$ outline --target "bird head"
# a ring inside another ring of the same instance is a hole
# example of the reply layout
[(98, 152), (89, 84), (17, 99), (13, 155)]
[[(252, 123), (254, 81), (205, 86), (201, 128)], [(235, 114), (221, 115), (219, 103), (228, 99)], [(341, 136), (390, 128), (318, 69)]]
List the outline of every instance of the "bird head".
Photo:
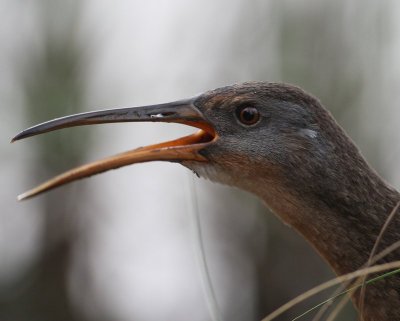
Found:
[(141, 107), (113, 109), (79, 114), (60, 118), (43, 123), (23, 131), (14, 137), (13, 141), (57, 129), (82, 125), (117, 122), (175, 122), (199, 128), (194, 134), (171, 141), (139, 148), (73, 169), (52, 179), (21, 195), (20, 199), (27, 198), (72, 181), (130, 164), (151, 161), (167, 161), (180, 163), (194, 171), (199, 175), (224, 184), (233, 185), (257, 194), (266, 199), (285, 189), (285, 185), (305, 184), (304, 179), (309, 177), (310, 183), (329, 145), (325, 141), (328, 135), (330, 122), (322, 129), (320, 121), (331, 116), (320, 105), (316, 99), (294, 86), (275, 83), (251, 82), (221, 88), (207, 92), (193, 98), (170, 103)]
[(216, 133), (214, 141), (206, 146), (201, 152), (208, 161), (204, 163), (186, 162), (182, 163), (192, 169), (200, 175), (212, 180), (239, 187), (259, 194), (260, 185), (272, 184), (276, 186), (278, 182), (284, 182), (286, 177), (293, 177), (293, 170), (309, 162), (311, 158), (321, 153), (320, 132), (317, 113), (319, 104), (317, 100), (300, 89), (289, 85), (274, 83), (251, 82), (238, 85), (228, 86), (207, 92), (197, 98), (194, 103), (202, 113)]

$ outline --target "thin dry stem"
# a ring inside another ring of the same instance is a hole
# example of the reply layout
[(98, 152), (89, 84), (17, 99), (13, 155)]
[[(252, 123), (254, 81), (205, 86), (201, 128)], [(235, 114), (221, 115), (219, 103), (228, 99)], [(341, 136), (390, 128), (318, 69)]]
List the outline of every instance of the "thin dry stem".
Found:
[[(381, 240), (387, 228), (392, 220), (400, 205), (400, 202), (398, 202), (389, 215), (380, 231), (380, 232), (375, 242), (367, 263), (360, 268), (365, 268), (370, 266), (384, 257), (395, 250), (400, 246), (400, 241), (394, 243), (379, 253), (375, 254)], [(327, 321), (332, 321), (344, 307), (356, 289), (352, 289), (347, 296), (343, 298), (340, 302), (330, 314), (328, 317)], [(356, 280), (352, 282), (348, 282), (344, 284), (335, 291), (331, 296), (334, 297), (344, 290), (344, 288), (351, 287), (357, 283), (362, 282), (363, 284), (361, 291), (365, 293), (365, 280), (366, 276), (362, 276)], [(333, 301), (327, 303), (322, 307), (320, 309), (313, 319), (312, 321), (319, 321), (325, 313), (333, 303)], [(363, 302), (360, 306), (360, 312), (363, 308), (364, 293), (360, 293), (360, 302)]]
[(392, 269), (399, 268), (400, 266), (400, 261), (395, 261), (393, 262), (387, 263), (366, 268), (355, 271), (338, 277), (330, 280), (315, 287), (309, 290), (288, 302), (267, 316), (261, 321), (271, 321), (297, 304), (322, 291), (338, 284), (351, 280), (360, 276)]
[[(355, 291), (353, 290), (349, 292), (349, 294), (343, 297), (333, 311), (329, 314), (327, 319), (325, 320), (328, 321), (334, 321), (339, 314), (341, 312), (348, 302), (352, 293)], [(355, 283), (354, 281), (353, 285)], [(359, 280), (358, 278), (357, 280)]]
[[(340, 303), (339, 303), (331, 313), (326, 321), (333, 321), (343, 308), (348, 301), (350, 300), (351, 296), (354, 292), (357, 289), (354, 289), (349, 292), (347, 296), (342, 299)], [(386, 248), (382, 251), (373, 257), (371, 264), (373, 264), (378, 261), (382, 259), (389, 254), (394, 251), (400, 248), (400, 240), (394, 243)], [(364, 277), (363, 275), (356, 280), (349, 286), (352, 286), (357, 283), (361, 282)], [(346, 284), (342, 287), (346, 287), (350, 285), (349, 284)], [(339, 288), (342, 289), (344, 288)], [(324, 312), (326, 311), (325, 309)]]
[[(398, 202), (386, 220), (378, 236), (371, 252), (367, 263), (367, 267), (371, 266), (373, 264), (372, 261), (373, 257), (374, 257), (380, 243), (385, 232), (386, 232), (387, 228), (394, 217), (400, 205), (400, 202)], [(363, 320), (364, 308), (366, 284), (366, 275), (362, 276), (362, 287), (361, 287), (359, 299), (360, 305), (359, 304), (360, 319)]]

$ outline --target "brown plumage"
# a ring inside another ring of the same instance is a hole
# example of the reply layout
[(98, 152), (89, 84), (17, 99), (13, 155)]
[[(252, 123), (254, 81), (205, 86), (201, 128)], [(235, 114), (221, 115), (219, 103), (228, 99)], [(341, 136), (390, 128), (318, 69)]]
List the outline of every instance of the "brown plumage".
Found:
[[(151, 121), (178, 122), (201, 128), (196, 134), (174, 141), (138, 149), (70, 171), (24, 194), (21, 198), (26, 198), (67, 182), (132, 163), (156, 160), (164, 160), (178, 162), (202, 176), (221, 183), (235, 186), (258, 195), (275, 214), (305, 237), (338, 274), (350, 273), (366, 264), (377, 237), (386, 219), (400, 199), (400, 194), (385, 182), (379, 176), (367, 163), (355, 145), (318, 100), (296, 87), (284, 84), (259, 82), (252, 82), (225, 87), (207, 92), (192, 99), (161, 105), (96, 112), (71, 116), (33, 127), (17, 135), (15, 140), (60, 128), (95, 123), (125, 121)], [(385, 321), (400, 320), (400, 276), (392, 276), (369, 285), (366, 290), (364, 310), (365, 321)], [(400, 213), (392, 220), (379, 245), (378, 252), (400, 239)], [(400, 253), (398, 249), (377, 263), (400, 260)], [(356, 306), (360, 305), (355, 294), (354, 301)]]

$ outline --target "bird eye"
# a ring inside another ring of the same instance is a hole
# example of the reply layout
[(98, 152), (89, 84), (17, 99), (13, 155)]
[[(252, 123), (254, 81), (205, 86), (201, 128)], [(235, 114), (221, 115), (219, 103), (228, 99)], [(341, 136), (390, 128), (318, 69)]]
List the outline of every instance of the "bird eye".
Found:
[(260, 114), (258, 110), (256, 108), (252, 107), (244, 107), (237, 109), (237, 117), (240, 122), (245, 125), (252, 125), (256, 124), (259, 120), (260, 118)]

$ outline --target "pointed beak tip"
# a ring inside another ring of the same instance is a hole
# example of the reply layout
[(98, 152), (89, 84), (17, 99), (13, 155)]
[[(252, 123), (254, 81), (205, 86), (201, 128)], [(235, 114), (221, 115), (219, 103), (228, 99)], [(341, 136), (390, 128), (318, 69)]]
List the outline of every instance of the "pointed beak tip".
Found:
[(17, 196), (17, 201), (24, 201), (31, 198), (36, 195), (40, 193), (38, 193), (33, 191), (34, 190), (30, 190), (28, 191), (27, 191)]
[(20, 132), (11, 139), (10, 143), (13, 143), (17, 141), (22, 139), (23, 138), (25, 137), (22, 135), (22, 132)]
[(38, 193), (37, 189), (32, 189), (27, 191), (26, 191), (22, 193), (17, 196), (17, 201), (23, 201), (33, 197), (34, 196), (38, 194), (40, 194), (40, 190)]
[(26, 199), (26, 196), (23, 194), (21, 194), (17, 196), (17, 201), (22, 201)]

